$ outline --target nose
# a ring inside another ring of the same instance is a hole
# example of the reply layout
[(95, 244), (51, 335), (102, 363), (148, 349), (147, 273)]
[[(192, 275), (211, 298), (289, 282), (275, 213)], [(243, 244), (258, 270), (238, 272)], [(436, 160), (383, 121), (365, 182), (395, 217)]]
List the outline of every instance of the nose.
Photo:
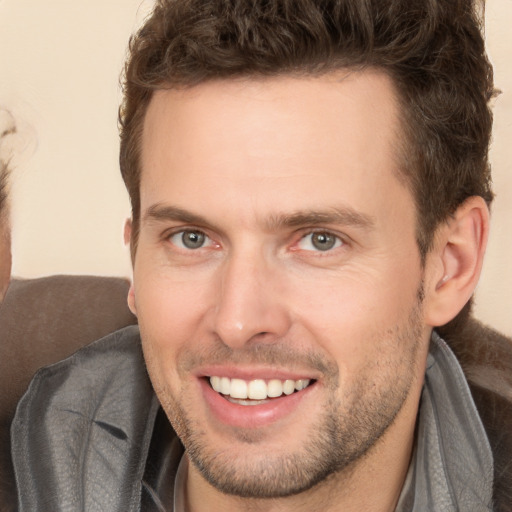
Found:
[(279, 277), (279, 269), (267, 262), (261, 255), (246, 253), (232, 256), (224, 262), (220, 277), (221, 283), (219, 292), (216, 297), (214, 328), (217, 335), (224, 343), (234, 349), (241, 348), (248, 343), (256, 341), (263, 342), (270, 342), (285, 335), (290, 326), (290, 316), (283, 291), (284, 287), (283, 279)]

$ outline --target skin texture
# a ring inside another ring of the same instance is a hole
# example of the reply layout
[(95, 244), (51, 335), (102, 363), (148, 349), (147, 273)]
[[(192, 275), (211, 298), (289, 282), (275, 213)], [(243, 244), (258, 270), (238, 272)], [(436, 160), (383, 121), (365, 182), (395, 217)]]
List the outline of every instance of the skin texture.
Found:
[[(186, 487), (187, 506), (191, 511), (210, 510), (394, 510), (409, 463), (431, 328), (465, 304), (461, 292), (448, 309), (440, 307), (440, 296), (459, 273), (460, 251), (446, 249), (451, 232), (448, 225), (439, 235), (435, 249), (422, 267), (415, 239), (415, 207), (410, 191), (397, 179), (399, 119), (392, 83), (383, 73), (336, 73), (318, 78), (282, 78), (209, 82), (184, 90), (158, 91), (152, 100), (145, 121), (142, 151), (141, 226), (128, 304), (138, 316), (146, 362), (156, 392), (170, 420), (184, 444), (190, 461)], [(205, 377), (211, 375), (256, 379), (312, 378), (313, 385), (270, 408), (229, 404), (209, 388)], [(318, 250), (314, 233), (331, 234), (333, 248)], [(197, 248), (187, 248), (185, 232), (204, 238)], [(475, 238), (472, 248), (485, 242), (469, 222), (465, 233)], [(450, 278), (442, 281), (446, 262), (452, 264)], [(479, 202), (470, 212), (484, 210)], [(485, 214), (473, 213), (473, 221)]]
[(11, 252), (10, 231), (7, 213), (0, 214), (0, 302), (2, 301), (9, 285), (11, 268)]

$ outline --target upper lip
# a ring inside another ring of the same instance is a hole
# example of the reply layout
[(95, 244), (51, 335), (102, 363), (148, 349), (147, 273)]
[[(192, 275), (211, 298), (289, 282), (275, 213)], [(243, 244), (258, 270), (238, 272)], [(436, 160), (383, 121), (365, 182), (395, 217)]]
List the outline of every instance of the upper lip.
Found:
[(201, 378), (216, 376), (240, 379), (248, 381), (259, 379), (264, 380), (278, 379), (279, 380), (298, 380), (302, 379), (317, 380), (320, 378), (318, 371), (306, 370), (293, 370), (280, 368), (264, 367), (244, 367), (232, 365), (212, 365), (194, 369), (193, 373), (196, 377)]

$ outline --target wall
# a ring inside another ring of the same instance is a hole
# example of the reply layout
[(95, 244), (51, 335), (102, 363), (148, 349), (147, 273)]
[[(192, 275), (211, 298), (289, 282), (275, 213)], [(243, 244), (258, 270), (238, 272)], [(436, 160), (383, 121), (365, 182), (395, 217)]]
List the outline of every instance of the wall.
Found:
[[(19, 125), (19, 149), (13, 181), (14, 275), (30, 277), (59, 273), (113, 275), (130, 275), (129, 255), (122, 243), (122, 225), (129, 212), (128, 200), (118, 171), (117, 108), (120, 99), (118, 81), (129, 34), (136, 28), (151, 6), (151, 0), (90, 0), (86, 2), (63, 0), (0, 0), (0, 105), (11, 110)], [(512, 0), (490, 0), (487, 6), (486, 29), (489, 52), (495, 65), (496, 85), (502, 92), (495, 105), (495, 128), (492, 152), (495, 188), (498, 194), (493, 210), (493, 226), (483, 277), (477, 292), (477, 317), (512, 335), (512, 266), (509, 262), (512, 256), (512, 176), (510, 169), (512, 158), (512, 38)]]
[(129, 204), (118, 169), (117, 107), (120, 99), (118, 83), (128, 39), (153, 2), (137, 0), (92, 0), (83, 2), (64, 0), (4, 0), (0, 6), (0, 105), (10, 109), (19, 125), (21, 144), (26, 146), (13, 176), (13, 235), (14, 275), (29, 277), (58, 273), (129, 275), (130, 265), (121, 237), (123, 220), (129, 215)]

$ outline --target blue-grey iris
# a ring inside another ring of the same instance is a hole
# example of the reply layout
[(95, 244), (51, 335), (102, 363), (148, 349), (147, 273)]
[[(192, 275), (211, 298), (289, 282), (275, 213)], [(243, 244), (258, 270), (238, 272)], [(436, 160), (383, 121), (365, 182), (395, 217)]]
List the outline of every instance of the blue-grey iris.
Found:
[(182, 235), (182, 241), (184, 246), (190, 249), (197, 249), (203, 246), (205, 239), (205, 234), (199, 231), (185, 231)]

